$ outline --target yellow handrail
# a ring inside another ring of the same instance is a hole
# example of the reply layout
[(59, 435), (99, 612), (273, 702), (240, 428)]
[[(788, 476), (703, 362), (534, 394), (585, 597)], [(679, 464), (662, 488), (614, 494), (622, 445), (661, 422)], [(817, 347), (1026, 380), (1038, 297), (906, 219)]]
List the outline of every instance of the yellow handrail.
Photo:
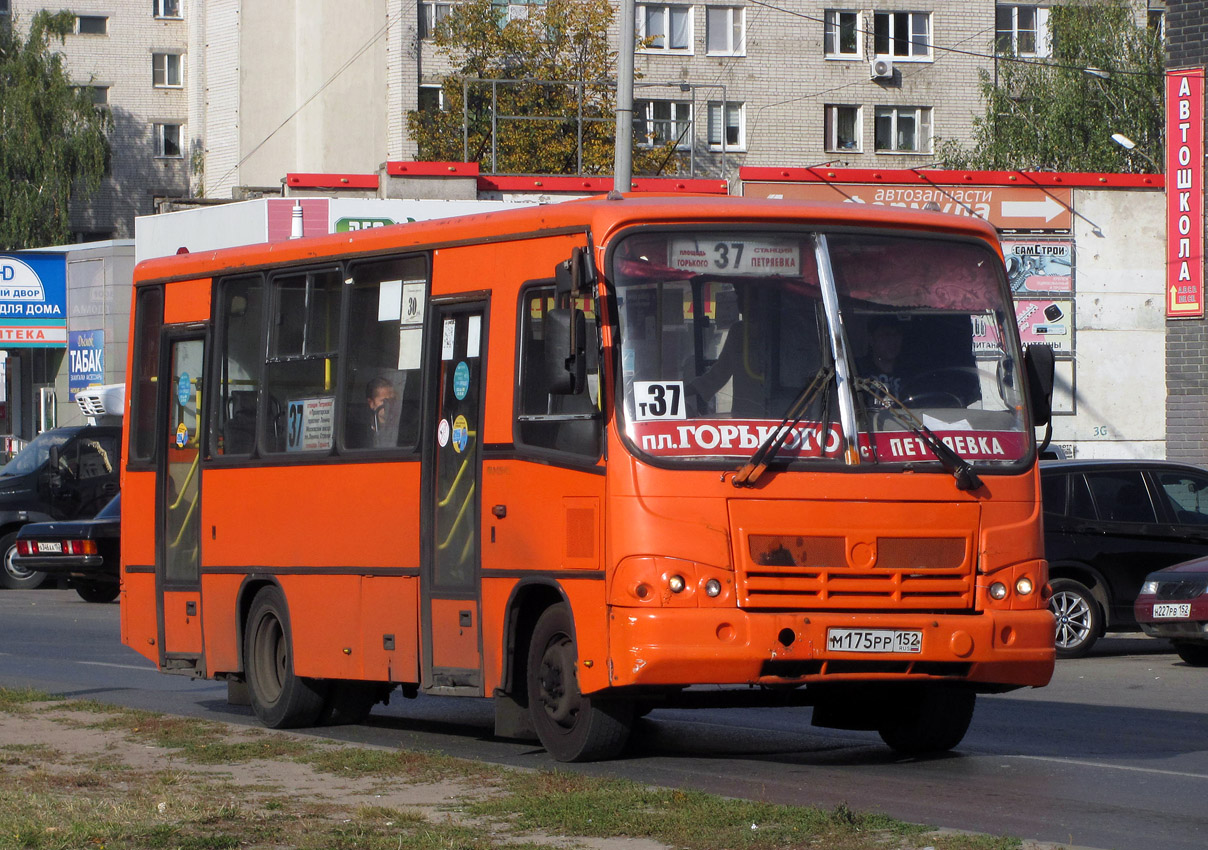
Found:
[(184, 482), (179, 489), (176, 501), (169, 506), (169, 510), (174, 510), (179, 507), (187, 491), (190, 482), (197, 471), (200, 459), (200, 452), (195, 457)]
[(463, 519), (472, 500), (476, 485), (471, 484), (461, 507), (444, 540), (436, 545), (437, 550), (442, 551), (450, 545)]

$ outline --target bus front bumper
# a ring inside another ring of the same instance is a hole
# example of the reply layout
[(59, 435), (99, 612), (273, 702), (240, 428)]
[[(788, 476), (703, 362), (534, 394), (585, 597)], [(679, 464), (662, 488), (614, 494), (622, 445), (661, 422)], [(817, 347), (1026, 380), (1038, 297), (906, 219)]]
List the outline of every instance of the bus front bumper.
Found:
[(1054, 622), (1048, 610), (973, 612), (966, 614), (915, 614), (741, 611), (736, 609), (633, 609), (613, 606), (610, 621), (610, 686), (676, 687), (697, 684), (739, 684), (777, 686), (843, 681), (886, 680), (916, 681), (940, 679), (970, 682), (992, 691), (1048, 684), (1054, 669)]

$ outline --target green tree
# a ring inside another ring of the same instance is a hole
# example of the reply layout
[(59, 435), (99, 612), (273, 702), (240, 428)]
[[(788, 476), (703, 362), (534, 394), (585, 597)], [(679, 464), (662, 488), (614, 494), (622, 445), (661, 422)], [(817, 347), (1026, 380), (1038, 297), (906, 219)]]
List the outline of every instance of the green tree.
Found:
[[(439, 161), (474, 161), (493, 173), (612, 174), (614, 166), (616, 53), (606, 39), (615, 14), (610, 0), (553, 0), (528, 6), (528, 16), (505, 20), (506, 8), (487, 0), (469, 0), (457, 5), (432, 35), (435, 46), (457, 69), (442, 81), (443, 108), (414, 110), (407, 115), (409, 133), (416, 142), (420, 159)], [(674, 173), (680, 165), (674, 141), (657, 147), (635, 146), (632, 168), (635, 174)]]
[(73, 198), (98, 189), (109, 156), (108, 133), (110, 121), (109, 113), (97, 109), (85, 89), (74, 88), (63, 66), (62, 55), (51, 51), (51, 38), (62, 41), (74, 28), (75, 15), (65, 10), (54, 15), (42, 10), (33, 16), (27, 38), (22, 38), (15, 23), (0, 23), (0, 251), (65, 243), (70, 237), (69, 205)]
[[(1127, 0), (1089, 0), (1051, 7), (1049, 21), (1053, 55), (1043, 59), (1026, 59), (1000, 53), (996, 80), (983, 71), (981, 87), (986, 106), (985, 117), (974, 118), (974, 142), (969, 148), (949, 139), (939, 146), (939, 154), (949, 168), (1110, 172), (1152, 172), (1163, 152), (1163, 91), (1164, 51), (1158, 32), (1137, 24)], [(1111, 140), (1115, 132), (1137, 143), (1132, 153)]]

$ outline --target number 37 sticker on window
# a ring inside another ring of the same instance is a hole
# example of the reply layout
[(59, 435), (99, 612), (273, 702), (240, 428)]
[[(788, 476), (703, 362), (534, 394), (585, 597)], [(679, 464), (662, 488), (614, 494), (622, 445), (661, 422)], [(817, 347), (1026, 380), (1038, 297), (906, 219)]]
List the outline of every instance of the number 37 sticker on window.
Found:
[(650, 382), (634, 381), (635, 421), (666, 420), (670, 419), (681, 420), (686, 418), (684, 399), (684, 387), (682, 381), (661, 382)]

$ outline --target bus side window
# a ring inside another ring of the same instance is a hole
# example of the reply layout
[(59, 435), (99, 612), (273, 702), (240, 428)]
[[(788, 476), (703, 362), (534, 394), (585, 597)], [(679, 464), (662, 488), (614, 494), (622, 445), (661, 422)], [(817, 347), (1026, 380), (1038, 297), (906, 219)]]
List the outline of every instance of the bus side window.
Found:
[(131, 439), (129, 451), (131, 463), (150, 462), (155, 458), (156, 432), (156, 413), (159, 367), (160, 334), (162, 328), (164, 296), (162, 286), (139, 288), (136, 300), (134, 349), (131, 353), (134, 385), (131, 389)]
[(223, 279), (219, 284), (217, 323), (217, 347), (214, 374), (218, 375), (217, 398), (212, 410), (214, 419), (210, 432), (210, 451), (213, 456), (246, 456), (251, 454), (255, 446), (262, 361), (263, 279), (258, 276)]
[(335, 390), (342, 276), (335, 268), (276, 276), (270, 281), (273, 298), (265, 386), (268, 395), (266, 421), (261, 424), (264, 449), (269, 452), (329, 451), (333, 444)]
[(419, 441), (422, 378), (423, 324), (427, 294), (427, 260), (423, 257), (405, 257), (357, 264), (353, 268), (348, 312), (347, 347), (343, 377), (341, 447), (345, 449), (415, 449)]
[(595, 459), (601, 452), (601, 417), (599, 413), (599, 396), (600, 388), (595, 307), (580, 300), (579, 309), (587, 308), (587, 391), (576, 395), (550, 394), (549, 379), (543, 372), (545, 340), (549, 331), (545, 318), (553, 305), (554, 291), (552, 287), (525, 290), (521, 298), (521, 350), (518, 360), (520, 372), (517, 400), (516, 441), (533, 448), (565, 452)]

